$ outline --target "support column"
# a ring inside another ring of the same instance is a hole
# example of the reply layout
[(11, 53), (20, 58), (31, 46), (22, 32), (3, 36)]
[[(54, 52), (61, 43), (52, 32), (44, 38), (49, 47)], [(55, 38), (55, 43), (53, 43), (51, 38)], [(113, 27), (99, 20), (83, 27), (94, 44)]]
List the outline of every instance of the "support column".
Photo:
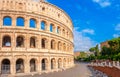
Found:
[(1, 32), (0, 34), (0, 51), (2, 47), (2, 41)]
[(50, 23), (48, 22), (46, 22), (46, 31), (48, 31), (49, 33), (50, 29)]
[(37, 66), (37, 71), (40, 75), (41, 73), (41, 59), (38, 59)]
[(40, 30), (40, 20), (38, 18), (36, 21), (36, 26), (37, 30)]
[(29, 28), (29, 17), (26, 16), (25, 23), (25, 29)]
[(51, 62), (50, 57), (47, 64), (46, 63), (47, 67), (47, 70), (45, 71), (50, 72), (51, 70)]
[(12, 58), (10, 67), (11, 75), (13, 75), (13, 77), (16, 73), (16, 62), (14, 58), (14, 55), (13, 58)]
[(31, 73), (30, 72), (30, 65), (28, 57), (27, 57), (24, 63), (24, 72), (27, 74)]
[(12, 20), (12, 27), (15, 28), (16, 26), (16, 18), (17, 20), (16, 16), (11, 16), (13, 17)]
[(3, 17), (1, 13), (0, 16), (0, 29), (3, 25)]

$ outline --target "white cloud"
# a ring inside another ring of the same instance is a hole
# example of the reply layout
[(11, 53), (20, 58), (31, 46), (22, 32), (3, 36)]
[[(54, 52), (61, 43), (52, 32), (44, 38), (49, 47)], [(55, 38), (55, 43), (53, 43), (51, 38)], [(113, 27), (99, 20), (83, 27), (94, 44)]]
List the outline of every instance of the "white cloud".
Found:
[(94, 0), (92, 1), (98, 4), (102, 7), (107, 7), (111, 5), (111, 2), (108, 0)]
[(115, 28), (116, 33), (114, 34), (113, 35), (114, 38), (120, 37), (120, 23), (116, 25)]
[(114, 34), (113, 37), (116, 38), (120, 37), (120, 34)]
[(96, 45), (96, 42), (94, 41), (89, 37), (83, 35), (83, 31), (84, 31), (86, 30), (78, 31), (78, 29), (80, 28), (76, 27), (74, 29), (74, 39), (75, 51), (88, 51), (90, 47), (92, 47)]
[(116, 31), (120, 31), (120, 23), (118, 24), (117, 25), (115, 28)]
[(94, 30), (90, 29), (85, 29), (81, 31), (84, 33), (92, 34), (93, 35), (94, 34)]

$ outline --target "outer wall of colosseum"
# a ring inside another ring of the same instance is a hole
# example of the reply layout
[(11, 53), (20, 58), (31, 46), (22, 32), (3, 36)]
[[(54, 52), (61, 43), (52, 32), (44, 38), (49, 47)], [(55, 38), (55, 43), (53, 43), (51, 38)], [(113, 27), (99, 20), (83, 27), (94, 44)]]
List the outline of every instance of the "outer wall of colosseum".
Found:
[(69, 17), (65, 12), (54, 5), (50, 4), (51, 3), (44, 2), (44, 0), (39, 1), (29, 0), (0, 0), (0, 73), (3, 74), (9, 74), (13, 75), (22, 74), (41, 73), (45, 72), (58, 71), (58, 70), (70, 68), (74, 66), (73, 49), (74, 48), (73, 41), (73, 27), (72, 22)]

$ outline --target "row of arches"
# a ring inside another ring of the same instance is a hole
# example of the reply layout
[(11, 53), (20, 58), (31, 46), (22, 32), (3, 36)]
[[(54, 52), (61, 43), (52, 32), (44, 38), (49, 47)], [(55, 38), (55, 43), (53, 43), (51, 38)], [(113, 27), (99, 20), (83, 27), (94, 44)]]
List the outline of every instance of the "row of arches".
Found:
[[(38, 72), (38, 69), (40, 69), (42, 71), (46, 71), (50, 68), (52, 70), (56, 69), (60, 69), (67, 68), (67, 64), (70, 64), (71, 61), (68, 61), (68, 63), (65, 57), (63, 60), (60, 58), (56, 60), (57, 59), (53, 58), (49, 61), (47, 58), (43, 58), (40, 62), (40, 66), (37, 60), (33, 58), (29, 60), (29, 64), (27, 66), (25, 63), (24, 59), (20, 58), (16, 60), (14, 64), (15, 64), (15, 73), (25, 73), (25, 67), (29, 67), (29, 72)], [(10, 74), (11, 73), (11, 69), (13, 69), (13, 68), (11, 64), (12, 64), (10, 60), (8, 59), (3, 59), (1, 63), (1, 74)], [(37, 67), (39, 66), (40, 68)]]
[[(69, 44), (63, 43), (60, 41), (57, 42), (53, 39), (50, 41), (46, 38), (42, 38), (41, 41), (41, 48), (44, 49), (48, 49), (49, 46), (51, 47), (49, 48), (55, 50), (68, 51), (72, 51), (72, 46)], [(12, 36), (6, 35), (4, 37), (3, 35), (2, 42), (2, 47), (11, 47), (12, 44), (11, 37)], [(17, 36), (16, 39), (16, 47), (25, 47), (26, 41), (25, 42), (25, 37), (21, 35), (19, 36)], [(31, 48), (35, 48), (39, 47), (37, 46), (39, 42), (37, 41), (39, 41), (36, 37), (32, 36), (29, 38), (29, 47)], [(49, 44), (49, 43), (50, 42), (50, 45), (47, 44)]]
[[(68, 38), (72, 38), (72, 33), (71, 33), (63, 28), (62, 30), (62, 27), (54, 25), (53, 23), (48, 24), (47, 22), (43, 20), (43, 21), (40, 22), (39, 27), (40, 25), (40, 30), (44, 30), (43, 31), (48, 29), (50, 32), (56, 33), (67, 37)], [(3, 19), (3, 26), (12, 26), (12, 18), (9, 16), (4, 16)], [(25, 25), (26, 20), (22, 17), (17, 17), (16, 20), (16, 26), (22, 27), (26, 26)], [(28, 24), (30, 28), (37, 28), (38, 21), (36, 19), (32, 18), (31, 18), (27, 21), (29, 21), (29, 24)], [(48, 26), (49, 28), (50, 29), (47, 28)]]

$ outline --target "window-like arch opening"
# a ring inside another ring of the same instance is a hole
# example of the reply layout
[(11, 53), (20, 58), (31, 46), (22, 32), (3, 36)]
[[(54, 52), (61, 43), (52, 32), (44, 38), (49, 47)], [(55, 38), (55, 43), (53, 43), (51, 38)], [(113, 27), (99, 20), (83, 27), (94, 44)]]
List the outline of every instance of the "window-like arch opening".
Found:
[(55, 59), (53, 59), (55, 58), (51, 59), (51, 69), (55, 69), (56, 63)]
[(10, 74), (10, 60), (6, 59), (5, 58), (2, 62), (1, 69), (1, 74)]
[(22, 36), (18, 36), (16, 40), (16, 47), (24, 47), (24, 38)]
[(58, 50), (61, 50), (61, 42), (59, 40), (58, 45)]
[(35, 72), (36, 70), (36, 63), (35, 59), (31, 59), (30, 62), (30, 72)]
[(65, 36), (65, 30), (63, 28), (63, 36)]
[(62, 59), (60, 57), (58, 60), (58, 68), (62, 68)]
[(51, 40), (51, 49), (55, 49), (55, 41), (53, 40)]
[(66, 45), (67, 44), (63, 43), (63, 51), (66, 51)]
[(40, 64), (42, 64), (41, 68), (43, 71), (48, 69), (47, 68), (48, 63), (47, 59), (42, 59), (42, 63)]
[(46, 28), (46, 23), (47, 22), (43, 21), (41, 23), (41, 30), (45, 30)]
[(16, 23), (17, 26), (24, 26), (24, 18), (20, 17), (18, 17)]
[(29, 24), (31, 29), (32, 28), (36, 28), (36, 20), (34, 19), (30, 19)]
[(36, 41), (35, 37), (31, 37), (30, 40), (30, 48), (35, 48), (36, 46)]
[(57, 33), (60, 34), (61, 33), (60, 28), (61, 27), (57, 27)]
[(16, 62), (16, 73), (24, 73), (24, 63), (23, 59), (18, 59)]
[(50, 24), (50, 32), (53, 32), (53, 28), (54, 28), (53, 24)]
[(41, 41), (41, 45), (44, 50), (47, 46), (46, 47), (47, 43), (47, 41), (44, 37)]
[(3, 18), (3, 25), (6, 26), (11, 26), (12, 25), (12, 21), (11, 17), (7, 16)]
[(11, 47), (11, 37), (9, 36), (4, 36), (3, 38), (3, 42), (2, 46), (5, 47)]

